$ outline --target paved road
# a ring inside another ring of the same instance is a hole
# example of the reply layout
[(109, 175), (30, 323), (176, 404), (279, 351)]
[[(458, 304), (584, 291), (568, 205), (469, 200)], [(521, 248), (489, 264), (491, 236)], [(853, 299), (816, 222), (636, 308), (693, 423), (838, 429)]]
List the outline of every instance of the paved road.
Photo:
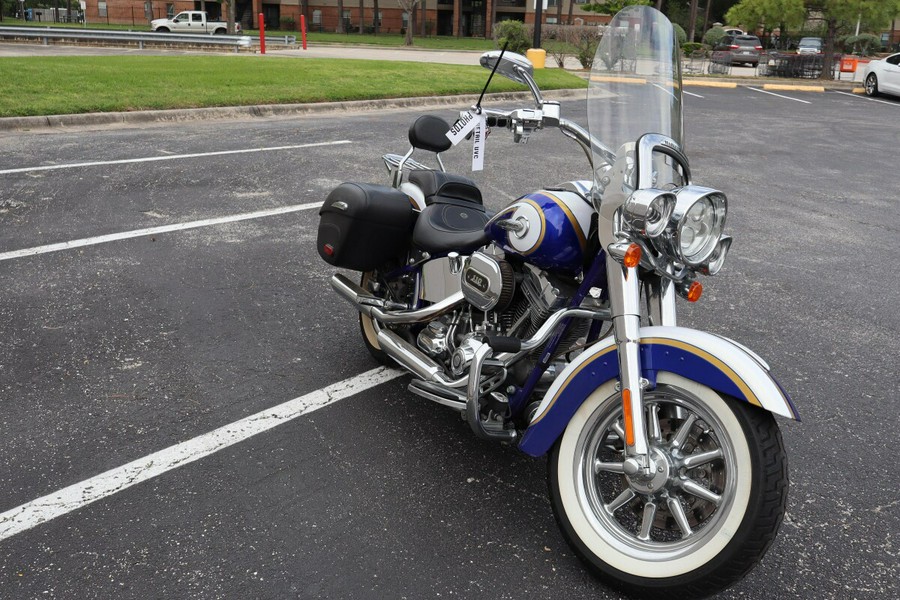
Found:
[[(88, 480), (96, 483), (65, 499), (73, 507), (105, 484), (92, 478), (136, 460), (137, 464), (106, 497), (0, 540), (0, 589), (4, 598), (549, 598), (619, 598), (586, 575), (557, 532), (546, 496), (545, 463), (475, 439), (456, 415), (407, 393), (404, 378), (377, 384), (360, 376), (375, 367), (359, 341), (355, 317), (326, 284), (331, 274), (312, 248), (317, 219), (313, 204), (341, 180), (385, 181), (379, 153), (404, 150), (410, 111), (353, 116), (186, 124), (135, 129), (58, 131), (0, 136), (0, 363), (0, 514), (48, 496)], [(734, 90), (693, 90), (686, 100), (689, 153), (697, 182), (725, 189), (731, 202), (728, 228), (737, 240), (724, 272), (708, 284), (700, 304), (682, 308), (681, 322), (738, 339), (767, 358), (805, 417), (802, 424), (782, 422), (793, 478), (788, 517), (766, 559), (747, 579), (719, 598), (890, 599), (898, 597), (900, 508), (896, 462), (898, 282), (893, 272), (900, 259), (900, 227), (893, 170), (900, 103), (835, 93), (775, 95), (740, 87)], [(488, 140), (487, 172), (475, 175), (494, 207), (545, 182), (586, 176), (579, 149), (550, 132), (521, 147), (496, 132)], [(125, 488), (172, 456), (147, 456), (176, 447), (179, 467)], [(199, 436), (251, 416), (205, 453)], [(220, 441), (277, 418), (281, 424), (234, 445)], [(366, 388), (344, 399), (318, 391), (347, 380)], [(299, 397), (290, 419), (256, 414)], [(449, 168), (466, 171), (467, 152), (457, 149), (446, 157)], [(563, 102), (563, 112), (583, 124), (585, 111), (578, 102)], [(266, 208), (290, 210), (281, 215), (253, 216)], [(200, 220), (220, 217), (243, 219), (204, 225)], [(85, 241), (53, 252), (47, 244)], [(193, 225), (164, 233), (151, 227)]]

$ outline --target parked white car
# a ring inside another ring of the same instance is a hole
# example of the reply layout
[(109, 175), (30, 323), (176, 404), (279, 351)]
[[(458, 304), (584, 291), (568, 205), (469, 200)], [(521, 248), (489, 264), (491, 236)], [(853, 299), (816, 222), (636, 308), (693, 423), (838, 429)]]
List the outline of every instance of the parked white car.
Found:
[(866, 95), (870, 96), (874, 96), (880, 93), (891, 94), (896, 96), (900, 96), (900, 52), (882, 59), (869, 61), (864, 73), (864, 86)]

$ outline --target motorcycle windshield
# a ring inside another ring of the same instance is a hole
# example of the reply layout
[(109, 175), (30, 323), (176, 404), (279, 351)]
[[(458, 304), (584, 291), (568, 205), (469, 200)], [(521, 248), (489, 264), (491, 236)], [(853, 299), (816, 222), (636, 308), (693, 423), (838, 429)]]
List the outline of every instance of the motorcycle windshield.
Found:
[(602, 143), (610, 152), (597, 147), (593, 151), (595, 174), (607, 165), (611, 166), (612, 154), (620, 155), (626, 150), (623, 145), (633, 143), (646, 133), (662, 134), (671, 138), (683, 148), (681, 68), (674, 28), (663, 14), (649, 6), (631, 6), (620, 11), (606, 27), (593, 62), (588, 91), (588, 124), (592, 137)]

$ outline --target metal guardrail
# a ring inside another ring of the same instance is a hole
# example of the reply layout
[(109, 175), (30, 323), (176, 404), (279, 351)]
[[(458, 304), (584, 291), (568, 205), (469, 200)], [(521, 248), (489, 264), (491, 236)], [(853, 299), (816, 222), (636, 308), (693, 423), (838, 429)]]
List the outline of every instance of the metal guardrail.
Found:
[[(259, 44), (259, 37), (249, 36), (232, 36), (222, 35), (165, 33), (66, 28), (14, 27), (0, 27), (0, 39), (35, 39), (42, 40), (44, 45), (48, 45), (50, 40), (105, 42), (123, 42), (135, 44), (142, 50), (145, 44), (155, 45), (162, 44), (178, 44), (211, 47), (233, 48), (235, 52)], [(296, 36), (266, 36), (266, 44), (292, 45), (296, 43)]]
[[(266, 45), (280, 44), (285, 45), (295, 45), (297, 42), (297, 37), (285, 35), (283, 36), (275, 36), (265, 35)], [(246, 36), (250, 38), (253, 44), (259, 45), (260, 41), (260, 36)]]

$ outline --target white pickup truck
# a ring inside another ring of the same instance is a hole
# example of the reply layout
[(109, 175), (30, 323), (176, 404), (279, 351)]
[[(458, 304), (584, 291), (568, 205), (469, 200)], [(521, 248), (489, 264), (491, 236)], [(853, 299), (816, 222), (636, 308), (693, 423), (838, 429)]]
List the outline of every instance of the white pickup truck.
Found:
[[(157, 19), (151, 21), (151, 30), (160, 33), (184, 33), (223, 34), (227, 33), (227, 23), (223, 21), (209, 21), (205, 11), (182, 11), (171, 19)], [(241, 29), (239, 23), (235, 23), (235, 33), (240, 33)]]

